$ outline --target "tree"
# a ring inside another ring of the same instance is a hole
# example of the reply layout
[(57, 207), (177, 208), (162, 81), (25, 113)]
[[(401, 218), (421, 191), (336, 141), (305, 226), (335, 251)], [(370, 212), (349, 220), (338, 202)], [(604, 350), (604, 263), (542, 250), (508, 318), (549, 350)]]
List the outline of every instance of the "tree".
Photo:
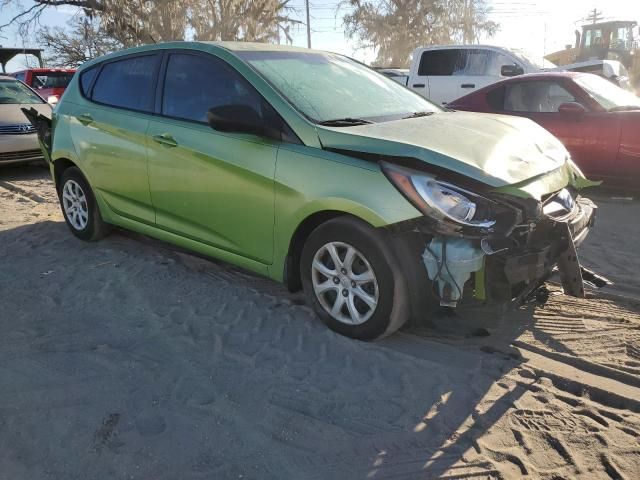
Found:
[(194, 40), (222, 40), (266, 42), (279, 40), (279, 33), (282, 32), (288, 42), (292, 42), (289, 32), (289, 26), (300, 21), (291, 19), (287, 14), (289, 0), (221, 0), (204, 2), (203, 8), (193, 9), (190, 23), (194, 30)]
[(33, 0), (33, 5), (27, 8), (22, 5), (21, 0), (0, 0), (0, 6), (12, 5), (19, 8), (19, 13), (5, 24), (0, 26), (0, 31), (9, 25), (17, 24), (20, 31), (25, 36), (32, 32), (42, 13), (45, 9), (63, 5), (78, 7), (84, 16), (99, 22), (102, 31), (123, 46), (128, 46), (172, 40), (185, 40), (188, 33), (201, 40), (242, 40), (267, 41), (278, 39), (280, 31), (284, 32), (287, 40), (292, 41), (288, 35), (289, 27), (295, 23), (301, 23), (289, 16), (291, 9), (288, 5), (290, 0), (70, 0)]
[(498, 30), (498, 25), (487, 18), (488, 9), (485, 0), (345, 0), (343, 4), (349, 5), (353, 10), (343, 18), (347, 37), (356, 38), (361, 48), (374, 48), (377, 52), (376, 64), (381, 65), (405, 66), (409, 63), (411, 51), (420, 46), (455, 43), (473, 43), (482, 35), (492, 35)]
[(41, 38), (46, 48), (46, 65), (63, 68), (74, 68), (91, 59), (114, 51), (122, 47), (121, 43), (109, 36), (98, 22), (87, 17), (74, 17), (70, 23), (71, 31), (59, 27), (51, 28), (46, 27), (39, 30), (37, 38)]

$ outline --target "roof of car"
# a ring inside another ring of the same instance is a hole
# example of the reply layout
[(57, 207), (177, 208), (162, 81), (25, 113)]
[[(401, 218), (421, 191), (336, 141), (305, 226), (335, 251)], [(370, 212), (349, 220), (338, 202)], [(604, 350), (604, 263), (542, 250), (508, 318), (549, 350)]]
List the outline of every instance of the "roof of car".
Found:
[(519, 75), (502, 80), (503, 82), (510, 81), (515, 81), (519, 79), (546, 78), (555, 78), (559, 77), (572, 78), (582, 76), (588, 74), (587, 72), (563, 71), (542, 71), (533, 73)]
[(216, 41), (171, 41), (152, 44), (148, 44), (116, 51), (106, 55), (95, 58), (86, 62), (79, 67), (78, 70), (84, 70), (92, 67), (100, 62), (107, 61), (131, 54), (138, 54), (153, 50), (172, 49), (186, 49), (193, 48), (197, 49), (198, 45), (203, 46), (208, 46), (226, 50), (233, 53), (251, 51), (269, 51), (311, 53), (327, 53), (320, 50), (315, 50), (287, 45), (281, 45), (264, 43), (250, 42)]
[(54, 68), (26, 68), (12, 73), (18, 73), (30, 71), (36, 73), (58, 72), (65, 72), (72, 73), (76, 71), (76, 69)]
[(0, 74), (0, 80), (17, 80), (14, 77), (7, 75)]
[(198, 42), (202, 43), (215, 45), (233, 51), (281, 51), (304, 52), (311, 52), (320, 53), (320, 50), (314, 50), (302, 47), (298, 47), (290, 45), (284, 45), (264, 43), (254, 42), (217, 41), (213, 42)]
[(484, 44), (437, 44), (435, 45), (429, 45), (418, 47), (417, 46), (416, 50), (420, 50), (422, 49), (426, 50), (433, 49), (492, 49), (506, 51), (513, 51), (510, 48), (496, 45)]

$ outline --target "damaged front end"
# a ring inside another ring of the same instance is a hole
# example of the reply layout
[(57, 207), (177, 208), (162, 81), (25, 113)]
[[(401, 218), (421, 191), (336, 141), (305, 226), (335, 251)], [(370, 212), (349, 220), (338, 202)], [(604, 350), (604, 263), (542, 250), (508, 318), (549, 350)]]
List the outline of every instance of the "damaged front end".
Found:
[[(424, 216), (392, 227), (393, 235), (402, 245), (402, 257), (420, 258), (428, 281), (422, 285), (431, 292), (431, 299), (416, 299), (414, 303), (434, 303), (448, 307), (484, 304), (520, 304), (530, 298), (558, 269), (565, 293), (577, 297), (584, 297), (583, 273), (575, 248), (584, 240), (594, 223), (597, 207), (592, 201), (579, 195), (579, 188), (587, 182), (572, 162), (566, 162), (562, 176), (556, 172), (515, 188), (487, 189), (470, 182), (462, 188), (440, 180), (441, 176), (382, 162), (381, 167), (389, 179), (398, 189)], [(600, 286), (607, 281), (588, 271), (590, 281)], [(544, 191), (551, 189), (551, 193), (530, 194), (536, 189)], [(407, 269), (411, 268), (406, 258)]]

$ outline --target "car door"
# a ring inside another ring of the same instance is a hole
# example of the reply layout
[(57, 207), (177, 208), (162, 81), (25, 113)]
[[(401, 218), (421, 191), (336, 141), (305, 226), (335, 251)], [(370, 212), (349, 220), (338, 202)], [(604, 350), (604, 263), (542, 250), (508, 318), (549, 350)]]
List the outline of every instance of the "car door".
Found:
[(155, 223), (155, 213), (152, 205), (148, 182), (147, 165), (146, 136), (154, 105), (156, 81), (162, 55), (145, 53), (140, 55), (121, 57), (84, 71), (80, 79), (82, 99), (73, 107), (69, 124), (71, 138), (81, 162), (81, 167), (90, 180), (92, 186), (116, 214), (149, 224)]
[(411, 80), (411, 88), (438, 105), (442, 105), (460, 97), (460, 82), (464, 83), (464, 78), (453, 78), (454, 72), (460, 71), (463, 67), (462, 63), (463, 57), (459, 49), (448, 48), (444, 49), (425, 50), (421, 55), (417, 73)]
[(459, 60), (462, 69), (453, 73), (459, 85), (459, 96), (465, 96), (475, 91), (497, 82), (503, 79), (502, 71), (502, 67), (516, 67), (523, 71), (523, 67), (513, 59), (501, 53), (492, 50), (477, 48), (468, 48), (461, 51), (461, 57)]
[(222, 60), (212, 55), (183, 51), (173, 51), (165, 55), (158, 110), (160, 115), (151, 122), (147, 143), (149, 154), (149, 181), (158, 227), (199, 242), (267, 264), (271, 263), (273, 256), (274, 194), (274, 174), (279, 143), (256, 135), (215, 131), (206, 123), (209, 108), (227, 105), (245, 105), (254, 108), (267, 123), (268, 116), (275, 113), (252, 86), (234, 69)]
[(456, 98), (469, 94), (476, 90), (496, 81), (498, 79), (493, 79), (489, 76), (490, 52), (482, 49), (473, 49), (469, 48), (460, 50), (457, 66), (453, 73), (453, 79), (458, 89)]
[(638, 133), (640, 130), (640, 111), (630, 111), (626, 112), (610, 112), (609, 115), (621, 124), (621, 129), (619, 156), (615, 171), (616, 176), (620, 179), (619, 184), (623, 181), (630, 187), (635, 188), (640, 184), (640, 137)]
[[(610, 175), (617, 151), (617, 141), (611, 141), (619, 136), (615, 133), (620, 127), (614, 122), (607, 122), (602, 113), (590, 110), (589, 105), (572, 93), (570, 87), (560, 80), (546, 79), (533, 79), (533, 80), (514, 82), (505, 85), (504, 98), (504, 112), (529, 118), (542, 126), (562, 141), (574, 160), (586, 174), (598, 178), (605, 178)], [(584, 109), (583, 114), (569, 114), (560, 112), (560, 106), (567, 103), (579, 103)]]

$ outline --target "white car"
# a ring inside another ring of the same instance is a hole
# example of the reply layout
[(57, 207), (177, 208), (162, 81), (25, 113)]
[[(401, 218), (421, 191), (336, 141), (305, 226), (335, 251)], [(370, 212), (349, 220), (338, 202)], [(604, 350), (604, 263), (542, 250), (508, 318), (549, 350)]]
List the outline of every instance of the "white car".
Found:
[(410, 70), (408, 87), (437, 104), (446, 104), (475, 90), (496, 82), (507, 77), (539, 71), (541, 67), (535, 64), (524, 56), (514, 51), (499, 47), (480, 45), (448, 45), (416, 48), (413, 53), (413, 59)]
[(573, 70), (594, 73), (609, 79), (622, 86), (624, 80), (616, 70), (616, 66), (623, 69), (619, 62), (613, 61), (593, 60), (556, 68), (552, 63), (549, 68), (544, 68), (518, 50), (486, 45), (439, 45), (414, 49), (407, 86), (421, 95), (439, 105), (445, 104), (505, 78), (528, 73), (534, 73), (546, 70)]

